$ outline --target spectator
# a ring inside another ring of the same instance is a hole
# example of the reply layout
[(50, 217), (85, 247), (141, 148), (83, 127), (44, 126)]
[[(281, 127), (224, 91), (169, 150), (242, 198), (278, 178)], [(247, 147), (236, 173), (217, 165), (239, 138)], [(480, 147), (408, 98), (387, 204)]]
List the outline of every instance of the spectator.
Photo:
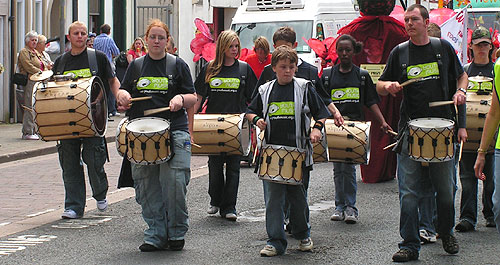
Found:
[(40, 53), (41, 57), (40, 57), (46, 66), (47, 64), (47, 69), (45, 70), (51, 70), (52, 68), (53, 63), (49, 55), (45, 50), (47, 45), (47, 38), (43, 35), (38, 35), (38, 42), (36, 48), (36, 50)]
[(92, 38), (87, 38), (86, 43), (87, 48), (93, 48), (94, 39)]
[(259, 78), (265, 66), (270, 64), (271, 62), (270, 46), (268, 41), (265, 37), (261, 36), (256, 39), (254, 43), (254, 48), (255, 54), (249, 55), (245, 60), (251, 67), (255, 74), (257, 78)]
[(136, 37), (133, 44), (132, 45), (127, 53), (127, 59), (128, 63), (130, 63), (134, 60), (142, 56), (146, 55), (147, 51), (147, 49), (145, 46), (144, 40), (142, 38), (138, 37)]
[(173, 36), (170, 36), (166, 47), (167, 53), (169, 53), (173, 55), (176, 55), (177, 49), (175, 46), (175, 44)]

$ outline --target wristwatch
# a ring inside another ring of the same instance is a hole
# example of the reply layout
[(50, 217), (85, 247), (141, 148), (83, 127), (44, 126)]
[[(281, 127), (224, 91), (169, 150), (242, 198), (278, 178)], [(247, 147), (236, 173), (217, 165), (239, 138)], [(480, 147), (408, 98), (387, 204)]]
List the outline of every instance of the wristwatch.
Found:
[(463, 88), (459, 88), (456, 90), (463, 92), (465, 95), (467, 92), (467, 90)]

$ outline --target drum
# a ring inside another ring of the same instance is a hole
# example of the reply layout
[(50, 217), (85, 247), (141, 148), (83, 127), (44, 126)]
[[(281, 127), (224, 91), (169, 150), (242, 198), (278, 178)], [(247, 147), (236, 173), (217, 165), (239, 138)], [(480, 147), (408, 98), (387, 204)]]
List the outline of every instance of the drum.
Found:
[(262, 154), (260, 160), (260, 164), (258, 176), (263, 180), (270, 181), (282, 184), (297, 185), (302, 184), (302, 168), (306, 166), (304, 165), (306, 151), (302, 149), (291, 147), (275, 145), (267, 145), (262, 150)]
[(247, 156), (250, 151), (251, 143), (251, 139), (250, 122), (245, 118), (245, 114), (194, 114), (193, 134), (194, 142), (202, 147), (200, 148), (193, 146), (192, 151), (192, 155), (214, 155), (224, 153), (234, 155), (240, 155)]
[[(322, 133), (322, 137), (320, 141), (316, 143), (313, 144), (313, 162), (316, 163), (328, 162), (329, 160), (329, 153), (327, 141), (327, 137), (323, 128)], [(312, 125), (315, 123), (311, 123)]]
[[(472, 152), (476, 153), (480, 143), (485, 120), (488, 112), (491, 106), (491, 95), (479, 95), (476, 93), (467, 93), (467, 99), (466, 103), (467, 115), (466, 126), (468, 137), (467, 141), (464, 143), (463, 150), (465, 152)], [(489, 152), (493, 152), (495, 147), (495, 141), (492, 142), (488, 149)]]
[(126, 152), (127, 148), (126, 128), (127, 124), (129, 123), (128, 118), (123, 118), (119, 123), (117, 127), (116, 132), (115, 142), (117, 150), (120, 156), (124, 156)]
[(408, 152), (411, 159), (422, 162), (441, 162), (451, 160), (454, 154), (453, 133), (454, 135), (454, 122), (451, 120), (440, 118), (422, 118), (409, 121)]
[(364, 143), (357, 139), (341, 127), (336, 126), (333, 119), (327, 119), (325, 123), (326, 136), (328, 145), (329, 161), (357, 164), (368, 164), (370, 156), (370, 139), (369, 135), (371, 122), (345, 121), (344, 125), (346, 127), (360, 138), (364, 140)]
[(126, 125), (126, 140), (128, 144), (127, 157), (132, 163), (144, 165), (152, 165), (164, 163), (169, 159), (171, 154), (170, 135), (169, 131), (170, 127), (170, 122), (162, 118), (150, 117), (144, 117), (142, 118), (138, 118), (131, 121)]
[(105, 134), (107, 123), (107, 100), (104, 87), (99, 77), (93, 77), (79, 79), (75, 81), (69, 81), (57, 83), (53, 82), (46, 83), (42, 82), (35, 83), (32, 96), (32, 108), (34, 112), (34, 120), (36, 133), (45, 141), (100, 136)]

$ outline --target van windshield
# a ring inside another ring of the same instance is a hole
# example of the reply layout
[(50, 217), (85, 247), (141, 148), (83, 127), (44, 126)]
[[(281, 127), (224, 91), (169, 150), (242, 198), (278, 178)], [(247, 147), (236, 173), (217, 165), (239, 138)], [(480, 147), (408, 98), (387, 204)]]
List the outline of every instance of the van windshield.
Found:
[(254, 45), (254, 40), (260, 36), (266, 37), (270, 43), (271, 53), (274, 49), (273, 48), (272, 37), (275, 31), (279, 28), (283, 26), (287, 26), (293, 28), (296, 33), (296, 37), (298, 44), (297, 49), (296, 49), (298, 53), (310, 53), (311, 51), (310, 47), (303, 41), (302, 37), (309, 39), (312, 37), (312, 29), (313, 21), (287, 21), (285, 22), (267, 22), (233, 24), (231, 29), (238, 33), (240, 38), (241, 44), (241, 48), (246, 48), (251, 49)]
[(474, 29), (478, 26), (482, 26), (488, 29), (490, 28), (495, 29), (500, 29), (500, 12), (488, 12), (484, 11), (486, 12), (470, 12), (468, 16), (469, 17), (468, 24), (468, 28), (470, 29)]

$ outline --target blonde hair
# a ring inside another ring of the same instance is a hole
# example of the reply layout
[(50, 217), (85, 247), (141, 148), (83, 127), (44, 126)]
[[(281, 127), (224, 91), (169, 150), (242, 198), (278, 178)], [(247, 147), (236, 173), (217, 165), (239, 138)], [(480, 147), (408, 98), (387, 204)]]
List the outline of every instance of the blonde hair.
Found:
[(73, 21), (75, 22), (71, 23), (68, 29), (68, 34), (71, 34), (71, 31), (73, 27), (77, 26), (81, 26), (85, 28), (86, 33), (88, 33), (88, 31), (87, 27), (83, 22), (79, 21)]
[(141, 37), (136, 37), (133, 42), (130, 48), (130, 50), (135, 50), (135, 44), (137, 40), (141, 41), (142, 45), (142, 51), (146, 53), (147, 53), (147, 49), (144, 41)]
[(234, 31), (230, 30), (225, 31), (221, 32), (217, 40), (216, 47), (216, 52), (215, 59), (209, 62), (206, 72), (205, 81), (207, 84), (213, 76), (214, 77), (219, 74), (223, 65), (225, 56), (225, 52), (229, 49), (233, 41), (236, 40), (238, 41), (238, 52), (236, 58), (238, 58), (241, 52), (240, 40), (238, 36)]
[(264, 36), (260, 36), (254, 41), (254, 45), (255, 49), (261, 48), (262, 49), (267, 53), (265, 54), (269, 54), (270, 50), (270, 46), (268, 41)]
[(38, 35), (38, 43), (43, 43), (41, 42), (46, 43), (47, 41), (47, 40), (46, 36), (42, 35)]

